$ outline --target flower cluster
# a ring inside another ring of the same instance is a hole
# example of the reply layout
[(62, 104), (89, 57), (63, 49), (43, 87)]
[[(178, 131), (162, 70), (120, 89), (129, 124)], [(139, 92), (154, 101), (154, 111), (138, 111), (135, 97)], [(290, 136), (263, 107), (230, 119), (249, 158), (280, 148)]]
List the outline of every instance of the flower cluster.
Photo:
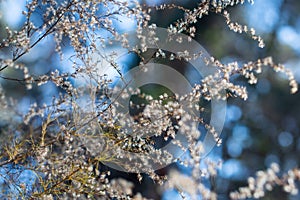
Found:
[(272, 163), (270, 167), (270, 168), (265, 171), (258, 171), (256, 174), (256, 178), (252, 177), (248, 177), (248, 186), (239, 188), (239, 190), (230, 194), (231, 199), (239, 199), (254, 198), (256, 199), (264, 197), (266, 193), (266, 191), (271, 191), (277, 186), (281, 186), (285, 192), (295, 195), (298, 194), (298, 189), (296, 185), (295, 181), (299, 181), (300, 176), (299, 169), (294, 169), (290, 170), (285, 174), (281, 175), (281, 178), (278, 174), (280, 173), (280, 169), (277, 163)]
[[(152, 10), (178, 9), (184, 13), (183, 17), (167, 27), (168, 40), (175, 40), (179, 46), (184, 43), (183, 37), (176, 37), (180, 33), (188, 34), (188, 42), (192, 41), (197, 32), (195, 24), (205, 16), (214, 13), (224, 16), (226, 25), (234, 32), (248, 34), (263, 49), (264, 43), (261, 37), (255, 34), (255, 30), (231, 21), (227, 7), (244, 3), (244, 0), (204, 0), (191, 10), (175, 4), (164, 4), (153, 7), (142, 5), (137, 1), (112, 0), (106, 1), (89, 0), (85, 1), (75, 0), (58, 1), (54, 0), (33, 0), (27, 2), (26, 9), (23, 13), (26, 19), (24, 25), (17, 31), (6, 28), (6, 37), (0, 44), (2, 51), (12, 51), (12, 57), (8, 56), (0, 60), (0, 78), (6, 81), (16, 81), (25, 85), (28, 90), (50, 83), (61, 92), (47, 104), (31, 103), (20, 124), (9, 131), (3, 131), (4, 136), (13, 135), (12, 139), (1, 147), (0, 160), (0, 168), (6, 168), (5, 183), (10, 183), (9, 187), (0, 186), (8, 191), (4, 193), (13, 198), (62, 199), (143, 199), (140, 193), (134, 193), (134, 184), (120, 178), (111, 178), (111, 172), (104, 165), (128, 172), (137, 173), (138, 181), (142, 181), (141, 173), (145, 173), (158, 184), (179, 191), (183, 197), (187, 194), (192, 198), (217, 199), (217, 193), (203, 183), (203, 179), (212, 181), (217, 175), (217, 170), (220, 164), (206, 160), (205, 167), (201, 167), (205, 146), (199, 141), (202, 133), (199, 129), (199, 124), (204, 127), (217, 145), (221, 145), (222, 141), (217, 130), (203, 116), (207, 109), (199, 103), (199, 98), (209, 102), (213, 100), (226, 100), (230, 97), (239, 97), (245, 101), (248, 97), (246, 87), (234, 83), (231, 78), (235, 76), (245, 77), (249, 84), (255, 84), (263, 66), (270, 66), (274, 71), (284, 73), (288, 76), (291, 93), (297, 93), (298, 86), (292, 73), (281, 64), (277, 64), (269, 57), (240, 65), (236, 62), (225, 64), (213, 57), (208, 57), (204, 53), (186, 50), (171, 53), (159, 48), (150, 56), (145, 56), (151, 50), (150, 46), (161, 42), (156, 34), (157, 26), (150, 22)], [(190, 62), (199, 58), (206, 66), (214, 67), (215, 73), (207, 76), (193, 86), (189, 93), (182, 95), (164, 92), (156, 96), (125, 86), (129, 83), (124, 79), (121, 66), (117, 63), (118, 52), (108, 52), (102, 51), (116, 46), (122, 48), (129, 52), (134, 52), (141, 60), (140, 66), (142, 70), (147, 71), (145, 66), (150, 59), (164, 59), (169, 62), (174, 61)], [(299, 169), (292, 170), (281, 178), (276, 175), (280, 170), (275, 164), (265, 172), (261, 171), (257, 173), (257, 179), (249, 178), (249, 186), (231, 194), (231, 199), (256, 198), (264, 196), (266, 190), (272, 190), (275, 184), (283, 186), (285, 191), (295, 195), (298, 191), (294, 181), (300, 179)], [(66, 51), (66, 46), (71, 47), (73, 54), (71, 58), (72, 70), (63, 73), (58, 68), (35, 76), (29, 64), (21, 63), (21, 59), (46, 38), (54, 40), (56, 52), (63, 61)], [(136, 26), (136, 37), (140, 44), (136, 46), (131, 44), (127, 33), (119, 33), (116, 27), (118, 15), (133, 20)], [(160, 175), (155, 171), (173, 162), (177, 162), (192, 168), (191, 178), (176, 171), (170, 172), (169, 176)], [(9, 102), (0, 84), (0, 97), (1, 119), (10, 109), (13, 116), (21, 116), (13, 100)], [(23, 183), (16, 179), (6, 181), (20, 170), (34, 172), (35, 182), (30, 184)], [(113, 81), (104, 73), (107, 68), (115, 70), (125, 84), (124, 88), (111, 87)], [(10, 77), (12, 70), (21, 70), (23, 78)], [(185, 160), (177, 157), (179, 151), (188, 153), (189, 159)], [(129, 112), (122, 112), (124, 107), (129, 107)], [(198, 114), (192, 113), (188, 110), (195, 110)]]

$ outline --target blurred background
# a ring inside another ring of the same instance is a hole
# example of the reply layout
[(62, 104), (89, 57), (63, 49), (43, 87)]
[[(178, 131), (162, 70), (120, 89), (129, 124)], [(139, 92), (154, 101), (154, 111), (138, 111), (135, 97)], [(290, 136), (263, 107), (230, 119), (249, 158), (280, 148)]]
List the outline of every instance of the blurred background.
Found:
[[(247, 185), (247, 177), (254, 176), (256, 171), (267, 168), (273, 162), (279, 163), (283, 171), (300, 166), (300, 140), (299, 136), (300, 116), (300, 93), (290, 95), (288, 81), (283, 74), (274, 73), (271, 69), (265, 68), (259, 78), (257, 85), (248, 85), (246, 80), (236, 77), (231, 80), (235, 83), (247, 86), (250, 98), (246, 101), (235, 98), (228, 98), (225, 126), (221, 135), (223, 142), (222, 146), (214, 149), (209, 156), (216, 160), (223, 159), (223, 166), (215, 182), (214, 188), (218, 195), (218, 199), (228, 199), (229, 192), (235, 190), (239, 187)], [(245, 62), (271, 56), (275, 62), (283, 64), (293, 71), (298, 82), (300, 81), (300, 0), (256, 0), (254, 5), (249, 4), (233, 6), (228, 8), (233, 21), (255, 28), (258, 34), (264, 39), (266, 46), (262, 49), (258, 47), (257, 43), (244, 34), (239, 34), (229, 31), (224, 19), (221, 15), (213, 14), (204, 17), (196, 23), (197, 29), (196, 40), (213, 56), (225, 63), (233, 61)], [(52, 37), (47, 37), (27, 55), (19, 61), (26, 63), (32, 73), (37, 75), (46, 73), (56, 68), (65, 71), (70, 71), (72, 51), (67, 44), (64, 50), (66, 52), (65, 59), (61, 60), (55, 52), (55, 45)], [(28, 109), (28, 105), (36, 101), (40, 103), (49, 103), (59, 90), (53, 84), (46, 84), (40, 87), (35, 87), (29, 91), (25, 90), (25, 86), (17, 82), (0, 79), (0, 82), (8, 96), (19, 99), (19, 111), (24, 114)], [(26, 1), (16, 0), (1, 1), (0, 35), (1, 39), (7, 25), (17, 30), (23, 24), (25, 19), (21, 12), (24, 8)], [(180, 195), (175, 190), (168, 190), (162, 193), (147, 177), (142, 184), (137, 183), (134, 176), (114, 171), (114, 176), (122, 176), (136, 183), (136, 191), (142, 192), (146, 197), (157, 199), (180, 199)], [(173, 10), (153, 11), (151, 22), (161, 27), (165, 27), (183, 17), (183, 13), (175, 9)], [(158, 5), (162, 3), (176, 3), (188, 8), (194, 8), (198, 3), (193, 0), (178, 1), (148, 0), (140, 1), (150, 6)], [(283, 192), (282, 188), (277, 188), (262, 199), (300, 199), (300, 195), (296, 196), (290, 196)], [(169, 168), (163, 169), (158, 172), (164, 174), (171, 168), (176, 168), (187, 174), (189, 170), (174, 163)], [(132, 30), (134, 26), (127, 27), (127, 23), (119, 23), (115, 25), (122, 31)], [(20, 74), (7, 70), (5, 76), (18, 77)], [(5, 57), (10, 56), (11, 52), (1, 51), (0, 56)]]

